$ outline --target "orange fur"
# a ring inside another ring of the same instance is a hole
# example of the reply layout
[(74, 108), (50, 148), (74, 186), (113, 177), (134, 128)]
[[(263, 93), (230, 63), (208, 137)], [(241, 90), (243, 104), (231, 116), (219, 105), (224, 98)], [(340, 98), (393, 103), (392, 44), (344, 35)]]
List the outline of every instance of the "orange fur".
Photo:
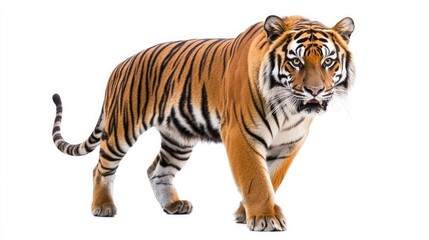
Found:
[(236, 212), (237, 222), (246, 222), (249, 229), (263, 231), (286, 230), (286, 221), (275, 199), (275, 193), (308, 134), (308, 129), (315, 115), (324, 110), (335, 92), (344, 93), (353, 81), (353, 67), (347, 45), (354, 28), (352, 19), (345, 18), (331, 29), (317, 22), (310, 21), (298, 16), (282, 18), (271, 16), (264, 22), (255, 24), (234, 39), (213, 39), (180, 41), (160, 44), (136, 54), (117, 66), (110, 77), (100, 118), (92, 135), (84, 143), (71, 145), (62, 138), (60, 129), (62, 109), (60, 97), (56, 94), (53, 99), (57, 106), (57, 115), (53, 132), (54, 142), (62, 152), (72, 155), (86, 155), (100, 143), (100, 155), (98, 163), (94, 170), (94, 192), (92, 210), (95, 216), (114, 216), (116, 211), (111, 192), (115, 173), (120, 161), (142, 133), (152, 126), (161, 132), (161, 151), (147, 171), (155, 195), (164, 211), (170, 214), (181, 214), (192, 212), (192, 203), (180, 199), (172, 182), (175, 174), (183, 167), (191, 153), (192, 149), (199, 140), (221, 142), (225, 144), (232, 173), (243, 200)]

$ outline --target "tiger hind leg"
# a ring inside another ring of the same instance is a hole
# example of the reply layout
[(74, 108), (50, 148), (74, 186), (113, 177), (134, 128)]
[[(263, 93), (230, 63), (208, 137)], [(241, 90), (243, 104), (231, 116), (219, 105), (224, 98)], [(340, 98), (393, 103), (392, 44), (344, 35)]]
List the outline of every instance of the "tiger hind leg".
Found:
[(192, 212), (192, 204), (188, 201), (184, 200), (180, 200), (176, 190), (173, 184), (175, 174), (181, 170), (189, 158), (196, 143), (196, 141), (183, 139), (179, 134), (160, 130), (162, 139), (160, 152), (155, 159), (147, 171), (148, 176), (155, 196), (166, 214), (188, 214)]
[(135, 143), (136, 139), (130, 140), (130, 138), (126, 141), (122, 133), (121, 129), (117, 129), (108, 135), (104, 130), (100, 143), (100, 149), (99, 160), (93, 171), (93, 199), (91, 208), (93, 216), (108, 217), (112, 217), (116, 214), (117, 210), (112, 197), (113, 187), (113, 183), (115, 178), (115, 174), (120, 162), (130, 147)]

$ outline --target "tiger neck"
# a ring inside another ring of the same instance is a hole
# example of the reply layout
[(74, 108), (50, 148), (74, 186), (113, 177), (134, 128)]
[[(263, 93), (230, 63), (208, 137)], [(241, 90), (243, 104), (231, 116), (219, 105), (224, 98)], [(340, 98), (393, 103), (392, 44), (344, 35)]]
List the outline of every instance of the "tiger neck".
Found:
[[(274, 111), (268, 103), (260, 86), (260, 74), (264, 67), (264, 63), (271, 48), (261, 23), (251, 27), (232, 42), (230, 49), (232, 53), (228, 62), (229, 66), (224, 78), (225, 90), (224, 104), (227, 115), (239, 114), (245, 119), (252, 119), (252, 122), (247, 123), (248, 127), (262, 135), (271, 133), (271, 136), (264, 136), (268, 144), (271, 142), (276, 143), (276, 137), (278, 133), (284, 138), (293, 141), (305, 136), (313, 118), (304, 116), (284, 105), (279, 111)], [(299, 130), (291, 132), (291, 128)], [(283, 137), (287, 132), (288, 138)]]

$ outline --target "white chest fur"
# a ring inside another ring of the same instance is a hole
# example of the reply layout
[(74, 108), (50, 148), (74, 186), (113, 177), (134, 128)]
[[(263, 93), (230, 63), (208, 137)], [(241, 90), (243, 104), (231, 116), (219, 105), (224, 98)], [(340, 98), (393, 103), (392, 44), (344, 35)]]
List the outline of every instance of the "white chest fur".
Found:
[(312, 117), (305, 117), (299, 114), (295, 114), (293, 115), (289, 115), (285, 120), (283, 126), (279, 129), (277, 133), (274, 137), (267, 152), (266, 160), (271, 173), (275, 169), (286, 159), (294, 153), (297, 147), (301, 145), (305, 139), (308, 132), (309, 127), (312, 121)]
[(270, 147), (273, 147), (283, 145), (292, 145), (295, 143), (297, 143), (306, 136), (310, 124), (313, 118), (305, 117), (297, 114), (291, 116), (286, 120), (284, 124), (274, 137)]

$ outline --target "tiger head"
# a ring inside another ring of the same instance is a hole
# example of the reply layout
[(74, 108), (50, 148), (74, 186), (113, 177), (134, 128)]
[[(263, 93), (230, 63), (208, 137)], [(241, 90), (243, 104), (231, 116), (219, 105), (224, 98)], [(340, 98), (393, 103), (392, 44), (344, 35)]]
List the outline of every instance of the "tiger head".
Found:
[(350, 53), (347, 48), (350, 37), (354, 29), (354, 21), (350, 18), (344, 18), (333, 27), (329, 28), (318, 22), (312, 21), (298, 16), (283, 18), (275, 16), (269, 16), (264, 23), (264, 28), (270, 45), (260, 72), (260, 86), (273, 112), (278, 111), (285, 108), (294, 113), (300, 113), (304, 115), (314, 116), (326, 111), (328, 105), (335, 95), (345, 95), (354, 80), (354, 67)]

